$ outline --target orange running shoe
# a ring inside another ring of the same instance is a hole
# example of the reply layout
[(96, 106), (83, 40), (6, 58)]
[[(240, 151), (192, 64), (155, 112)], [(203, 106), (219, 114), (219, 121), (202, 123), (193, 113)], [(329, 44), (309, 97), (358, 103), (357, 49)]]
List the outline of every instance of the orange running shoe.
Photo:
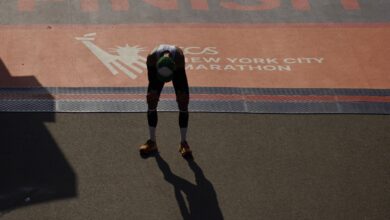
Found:
[(139, 151), (140, 149), (140, 154), (145, 155), (157, 152), (158, 150), (156, 142), (153, 141), (149, 139), (146, 143), (140, 146)]

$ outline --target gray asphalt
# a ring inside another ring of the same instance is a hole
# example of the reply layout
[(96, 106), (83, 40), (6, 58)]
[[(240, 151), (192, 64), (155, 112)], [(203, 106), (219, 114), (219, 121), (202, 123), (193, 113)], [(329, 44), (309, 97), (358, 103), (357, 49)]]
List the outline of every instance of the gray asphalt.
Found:
[[(2, 219), (184, 219), (386, 219), (390, 219), (390, 134), (390, 116), (378, 115), (291, 115), (191, 113), (188, 140), (194, 152), (195, 161), (187, 162), (178, 154), (179, 132), (177, 122), (178, 113), (159, 113), (158, 140), (160, 154), (144, 159), (139, 156), (138, 148), (147, 138), (146, 115), (139, 113), (54, 114), (40, 113), (1, 113), (1, 137), (3, 141), (1, 155), (1, 171), (6, 174), (1, 185), (16, 193), (0, 197), (0, 201), (14, 200), (12, 204), (0, 210)], [(19, 163), (6, 163), (8, 159)]]

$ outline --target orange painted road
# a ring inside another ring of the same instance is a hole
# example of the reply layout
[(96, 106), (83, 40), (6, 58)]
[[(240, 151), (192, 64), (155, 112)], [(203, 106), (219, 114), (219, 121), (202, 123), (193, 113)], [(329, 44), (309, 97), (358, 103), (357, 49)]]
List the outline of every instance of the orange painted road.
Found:
[[(2, 0), (0, 4), (0, 136), (0, 219), (142, 219), (363, 219), (390, 219), (389, 175), (390, 111), (390, 1), (346, 0), (31, 0)], [(188, 141), (194, 153), (195, 161), (185, 161), (177, 151), (180, 140), (176, 96), (170, 82), (163, 91), (158, 107), (159, 123), (156, 134), (160, 154), (145, 160), (140, 158), (138, 148), (148, 137), (146, 92), (147, 80), (146, 57), (153, 48), (162, 43), (173, 44), (183, 47), (190, 89)]]
[[(159, 43), (177, 44), (186, 52), (188, 77), (191, 86), (210, 87), (292, 88), (361, 88), (384, 89), (390, 88), (390, 64), (387, 59), (390, 52), (390, 27), (385, 25), (372, 26), (346, 25), (293, 25), (289, 26), (277, 25), (194, 25), (185, 25), (60, 25), (0, 26), (0, 57), (12, 77), (34, 76), (43, 87), (138, 87), (147, 85), (146, 69), (144, 65), (147, 54)], [(29, 83), (14, 85), (10, 82), (1, 80), (0, 87), (30, 87)]]

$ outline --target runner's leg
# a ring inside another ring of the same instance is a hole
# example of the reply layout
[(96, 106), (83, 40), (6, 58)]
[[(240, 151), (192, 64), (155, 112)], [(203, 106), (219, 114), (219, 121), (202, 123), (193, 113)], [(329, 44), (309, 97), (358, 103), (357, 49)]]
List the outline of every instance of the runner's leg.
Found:
[(179, 123), (181, 135), (181, 142), (186, 142), (186, 137), (188, 125), (189, 117), (188, 109), (189, 101), (189, 88), (187, 78), (185, 72), (177, 72), (179, 73), (175, 75), (173, 79), (173, 84), (175, 89), (177, 104), (178, 102), (179, 112)]
[(147, 117), (148, 121), (149, 129), (150, 140), (156, 142), (156, 130), (158, 119), (157, 111), (157, 107), (160, 95), (163, 88), (164, 84), (163, 82), (155, 81), (151, 81), (148, 86), (147, 95), (147, 102), (148, 108)]

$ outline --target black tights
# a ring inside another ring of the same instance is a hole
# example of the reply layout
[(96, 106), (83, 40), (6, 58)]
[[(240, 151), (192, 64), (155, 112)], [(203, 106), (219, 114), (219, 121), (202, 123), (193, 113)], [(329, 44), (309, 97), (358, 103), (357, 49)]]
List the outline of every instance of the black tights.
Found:
[[(152, 111), (149, 110), (147, 114), (148, 121), (148, 125), (151, 127), (157, 127), (158, 119), (158, 115), (156, 110), (152, 110)], [(179, 124), (180, 128), (187, 128), (188, 126), (189, 116), (188, 111), (180, 111), (179, 116)]]
[[(179, 115), (179, 124), (180, 128), (187, 128), (189, 119), (188, 107), (189, 101), (189, 88), (186, 73), (184, 68), (182, 68), (177, 70), (174, 74), (172, 81), (176, 96), (176, 98), (180, 112)], [(158, 80), (156, 76), (156, 70), (154, 66), (148, 66), (148, 77), (149, 83), (148, 87), (147, 94), (148, 114), (147, 112), (148, 123), (150, 127), (156, 127), (158, 120), (157, 111), (157, 107), (160, 95), (165, 83)]]

